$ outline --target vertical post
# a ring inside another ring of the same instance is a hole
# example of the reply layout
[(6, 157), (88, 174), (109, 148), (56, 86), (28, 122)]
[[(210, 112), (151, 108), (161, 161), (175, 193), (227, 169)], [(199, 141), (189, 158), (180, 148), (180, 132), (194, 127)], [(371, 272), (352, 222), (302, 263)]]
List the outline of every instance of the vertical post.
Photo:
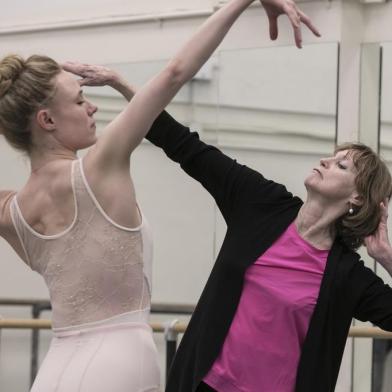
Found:
[[(30, 387), (31, 387), (35, 379), (37, 373), (38, 365), (38, 357), (39, 335), (39, 329), (34, 329), (32, 330), (31, 353), (31, 357), (30, 380)], [(32, 318), (34, 319), (38, 319), (40, 315), (41, 311), (41, 309), (40, 304), (34, 304), (32, 308)]]
[(166, 343), (166, 383), (168, 378), (168, 377), (173, 360), (177, 349), (178, 336), (178, 332), (175, 329), (176, 324), (179, 323), (177, 319), (174, 320), (170, 322), (166, 323), (165, 324), (165, 330), (164, 334)]

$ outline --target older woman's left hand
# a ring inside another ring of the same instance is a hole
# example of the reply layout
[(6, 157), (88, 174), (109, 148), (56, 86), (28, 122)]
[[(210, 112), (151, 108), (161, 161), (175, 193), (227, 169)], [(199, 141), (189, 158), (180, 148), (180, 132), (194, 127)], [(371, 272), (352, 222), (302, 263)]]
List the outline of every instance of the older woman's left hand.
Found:
[(387, 269), (390, 271), (392, 267), (392, 250), (388, 236), (388, 229), (387, 225), (388, 213), (388, 200), (386, 200), (380, 204), (381, 212), (381, 219), (377, 229), (375, 233), (365, 238), (364, 242), (367, 249), (368, 254)]

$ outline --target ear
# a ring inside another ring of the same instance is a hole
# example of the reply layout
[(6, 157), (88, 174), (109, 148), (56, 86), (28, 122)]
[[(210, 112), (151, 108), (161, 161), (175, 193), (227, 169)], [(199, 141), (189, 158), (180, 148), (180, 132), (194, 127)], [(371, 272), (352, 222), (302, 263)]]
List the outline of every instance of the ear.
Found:
[(353, 194), (350, 199), (350, 203), (355, 206), (358, 207), (362, 206), (363, 202), (363, 198), (355, 191)]
[(50, 132), (55, 130), (55, 123), (51, 115), (50, 110), (51, 109), (42, 109), (37, 112), (36, 116), (36, 120), (40, 127), (45, 130)]

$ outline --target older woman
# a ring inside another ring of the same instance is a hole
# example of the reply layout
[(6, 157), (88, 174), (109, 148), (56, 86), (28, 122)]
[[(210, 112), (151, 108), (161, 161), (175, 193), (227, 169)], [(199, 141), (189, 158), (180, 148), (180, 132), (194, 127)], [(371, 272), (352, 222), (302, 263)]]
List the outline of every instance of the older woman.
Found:
[(250, 391), (309, 392), (325, 392), (334, 390), (349, 328), (353, 317), (365, 321), (370, 321), (384, 329), (392, 331), (392, 289), (363, 264), (355, 250), (365, 242), (369, 256), (374, 257), (392, 276), (392, 252), (387, 233), (387, 204), (392, 192), (391, 176), (385, 165), (371, 149), (361, 144), (347, 144), (337, 147), (333, 155), (320, 161), (305, 179), (307, 194), (305, 202), (294, 196), (283, 186), (265, 178), (259, 173), (222, 154), (219, 150), (200, 141), (197, 135), (164, 113), (158, 119), (146, 138), (160, 147), (190, 175), (201, 183), (215, 199), (227, 223), (227, 233), (211, 274), (177, 353), (166, 391), (177, 392), (188, 390), (230, 392)]
[(146, 138), (163, 149), (172, 160), (179, 163), (185, 172), (200, 182), (215, 199), (227, 224), (227, 232), (216, 262), (177, 353), (166, 391), (175, 392), (191, 390), (229, 392), (251, 391), (308, 392), (325, 392), (334, 390), (349, 328), (353, 317), (365, 321), (370, 321), (384, 329), (392, 331), (392, 289), (363, 264), (355, 250), (362, 244), (366, 244), (368, 253), (392, 275), (392, 252), (387, 233), (387, 204), (392, 192), (391, 176), (386, 166), (369, 147), (355, 143), (338, 146), (333, 155), (320, 161), (304, 180), (308, 196), (304, 202), (287, 191), (285, 187), (265, 178), (259, 173), (238, 163), (215, 148), (200, 141), (197, 134), (178, 123), (164, 112), (154, 124)]
[[(146, 220), (136, 201), (135, 191), (129, 171), (131, 154), (146, 134), (154, 120), (175, 95), (183, 84), (193, 76), (213, 52), (234, 22), (254, 0), (231, 0), (208, 20), (160, 73), (143, 87), (125, 109), (107, 128), (100, 138), (96, 138), (94, 114), (98, 108), (85, 99), (78, 82), (52, 59), (41, 56), (33, 56), (25, 60), (17, 56), (9, 56), (0, 61), (0, 131), (12, 146), (28, 155), (31, 162), (31, 174), (25, 186), (19, 191), (1, 191), (0, 196), (0, 234), (29, 266), (43, 276), (49, 288), (53, 312), (54, 339), (32, 389), (36, 392), (104, 392), (145, 392), (159, 390), (159, 374), (156, 351), (147, 321), (151, 295), (151, 240)], [(294, 28), (297, 45), (301, 46), (300, 27), (301, 20), (315, 31), (309, 20), (289, 0), (264, 0), (264, 5), (271, 21), (271, 35), (276, 38), (276, 17), (284, 12), (289, 15)], [(120, 78), (110, 79), (111, 86), (124, 93), (124, 85)], [(77, 151), (89, 147), (89, 151), (83, 159), (77, 160)], [(65, 69), (73, 72), (75, 66), (68, 64)]]

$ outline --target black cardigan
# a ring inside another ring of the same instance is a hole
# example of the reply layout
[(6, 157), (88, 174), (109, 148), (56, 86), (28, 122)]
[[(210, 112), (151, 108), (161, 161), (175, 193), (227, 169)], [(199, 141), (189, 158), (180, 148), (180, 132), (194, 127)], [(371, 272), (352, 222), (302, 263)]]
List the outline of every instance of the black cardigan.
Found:
[[(154, 123), (146, 139), (162, 148), (169, 158), (180, 164), (184, 171), (201, 183), (214, 198), (227, 224), (227, 232), (221, 249), (176, 355), (169, 377), (166, 392), (193, 392), (210, 369), (220, 352), (240, 299), (245, 271), (264, 252), (269, 248), (295, 218), (302, 204), (301, 200), (288, 192), (284, 186), (266, 179), (259, 173), (238, 163), (215, 148), (200, 141), (198, 135), (177, 122), (166, 113), (162, 113)], [(363, 264), (358, 255), (336, 239), (329, 254), (317, 302), (303, 346), (297, 373), (296, 392), (329, 392), (334, 390), (349, 328), (353, 317), (363, 321), (370, 321), (384, 329), (392, 331), (392, 289)]]

